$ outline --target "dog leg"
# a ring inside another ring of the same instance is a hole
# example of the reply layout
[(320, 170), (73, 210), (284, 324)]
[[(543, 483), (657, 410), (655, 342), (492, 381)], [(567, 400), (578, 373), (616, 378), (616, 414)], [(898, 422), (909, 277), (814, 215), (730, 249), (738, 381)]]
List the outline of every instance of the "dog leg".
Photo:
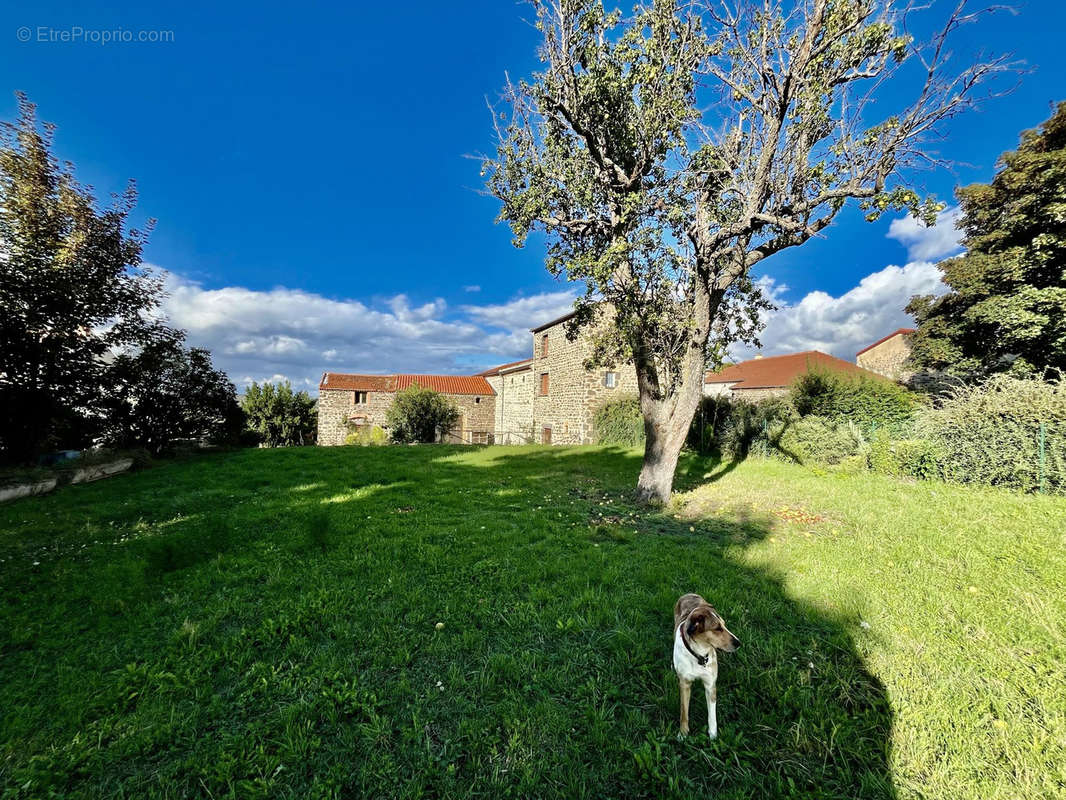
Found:
[(689, 719), (688, 715), (691, 693), (691, 682), (679, 677), (680, 689), (680, 735), (685, 736), (689, 734)]
[(716, 715), (716, 708), (717, 692), (716, 683), (708, 684), (704, 683), (705, 689), (707, 705), (708, 719), (708, 733), (710, 739), (716, 739), (718, 731)]

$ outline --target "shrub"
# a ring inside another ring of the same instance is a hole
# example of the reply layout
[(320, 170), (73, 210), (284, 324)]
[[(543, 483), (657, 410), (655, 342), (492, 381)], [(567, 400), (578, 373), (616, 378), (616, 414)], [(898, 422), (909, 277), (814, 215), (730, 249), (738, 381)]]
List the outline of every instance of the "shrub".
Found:
[(799, 463), (837, 464), (849, 458), (865, 452), (867, 445), (862, 433), (856, 424), (848, 420), (838, 421), (818, 416), (807, 416), (788, 422), (779, 422), (770, 430), (772, 450)]
[(637, 396), (624, 396), (601, 405), (594, 413), (594, 426), (597, 443), (631, 447), (644, 445), (645, 440), (644, 423)]
[(953, 390), (940, 406), (923, 412), (916, 423), (916, 433), (930, 442), (939, 454), (943, 474), (946, 479), (964, 483), (981, 483), (1031, 491), (1040, 488), (1041, 470), (1039, 449), (1041, 423), (1044, 427), (1044, 486), (1047, 491), (1066, 493), (1066, 383), (1061, 376), (1049, 381), (998, 374), (982, 383)]
[(772, 398), (759, 403), (751, 403), (723, 397), (706, 397), (694, 422), (695, 431), (690, 436), (690, 440), (702, 438), (703, 449), (716, 450), (734, 459), (744, 458), (750, 454), (773, 455), (776, 451), (776, 441), (787, 426), (799, 418), (787, 398)]
[(439, 393), (429, 388), (423, 388), (416, 383), (396, 394), (386, 416), (392, 439), (400, 443), (428, 443), (435, 442), (454, 428), (459, 422), (461, 415), (454, 403)]
[(871, 470), (880, 473), (900, 477), (912, 477), (925, 480), (939, 478), (942, 473), (940, 454), (933, 442), (926, 439), (892, 439), (885, 431), (873, 436), (868, 457), (868, 463)]
[(345, 445), (372, 446), (379, 446), (387, 444), (388, 437), (384, 429), (376, 425), (351, 426), (345, 440)]
[(838, 421), (849, 420), (858, 426), (867, 435), (877, 430), (886, 430), (895, 435), (909, 430), (918, 407), (917, 397), (905, 388), (890, 381), (860, 375), (856, 376), (822, 370), (811, 370), (795, 380), (790, 391), (791, 402), (801, 416), (819, 416)]

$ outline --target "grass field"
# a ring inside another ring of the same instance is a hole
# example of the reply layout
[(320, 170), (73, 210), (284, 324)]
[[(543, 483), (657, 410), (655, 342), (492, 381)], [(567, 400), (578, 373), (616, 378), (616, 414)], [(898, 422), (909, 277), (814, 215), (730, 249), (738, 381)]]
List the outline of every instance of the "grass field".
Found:
[[(811, 470), (758, 459), (730, 466), (693, 458), (682, 464), (679, 503), (665, 513), (638, 510), (627, 499), (640, 462), (636, 453), (594, 448), (420, 448), (250, 450), (184, 461), (0, 507), (0, 791), (3, 797), (641, 797), (1028, 798), (1066, 795), (1066, 500)], [(676, 739), (678, 690), (670, 666), (672, 603), (690, 589), (708, 596), (744, 645), (720, 660), (718, 741), (707, 740), (702, 695), (693, 698), (693, 736)]]

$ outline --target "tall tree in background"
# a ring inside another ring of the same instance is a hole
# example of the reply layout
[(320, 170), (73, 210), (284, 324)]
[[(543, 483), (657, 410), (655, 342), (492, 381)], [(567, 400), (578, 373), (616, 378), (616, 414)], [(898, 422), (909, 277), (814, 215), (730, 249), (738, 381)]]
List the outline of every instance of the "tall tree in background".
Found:
[(940, 264), (944, 282), (951, 290), (943, 296), (916, 296), (906, 309), (917, 319), (917, 328), (910, 338), (914, 368), (951, 374), (966, 380), (1005, 370), (1021, 375), (1045, 372), (1049, 368), (1066, 371), (1066, 101), (1040, 129), (1023, 133), (1019, 148), (1000, 157), (999, 170), (990, 184), (977, 184), (958, 190), (966, 253)]
[(293, 392), (291, 384), (287, 381), (279, 384), (265, 383), (261, 386), (254, 382), (248, 387), (242, 400), (242, 407), (246, 415), (249, 429), (256, 432), (264, 443), (270, 447), (307, 445), (315, 442), (317, 423), (317, 414), (314, 401), (305, 391)]
[(16, 123), (0, 123), (0, 417), (0, 455), (11, 460), (28, 460), (43, 448), (60, 443), (70, 446), (84, 443), (90, 433), (107, 367), (105, 356), (114, 349), (143, 343), (158, 333), (158, 326), (144, 314), (158, 305), (161, 285), (141, 266), (140, 255), (146, 232), (128, 229), (128, 218), (137, 200), (133, 182), (105, 211), (99, 208), (89, 189), (76, 183), (70, 163), (61, 166), (51, 151), (53, 126), (37, 124), (35, 106), (19, 93), (19, 116)]
[[(871, 220), (888, 209), (906, 209), (930, 221), (940, 206), (903, 186), (898, 179), (908, 168), (931, 161), (922, 145), (938, 135), (938, 124), (969, 107), (975, 86), (1008, 66), (1002, 59), (948, 69), (948, 35), (974, 17), (961, 2), (932, 41), (920, 45), (905, 34), (910, 3), (887, 0), (704, 1), (654, 0), (627, 17), (605, 10), (600, 0), (531, 0), (542, 39), (539, 54), (544, 68), (529, 81), (507, 87), (507, 112), (495, 115), (499, 139), (497, 156), (483, 161), (489, 191), (502, 201), (501, 219), (510, 222), (519, 247), (534, 229), (548, 234), (547, 269), (586, 287), (568, 331), (572, 335), (587, 325), (596, 338), (596, 363), (631, 360), (636, 369), (647, 440), (637, 494), (644, 501), (665, 501), (670, 495), (676, 464), (702, 391), (704, 371), (731, 339), (755, 340), (762, 300), (748, 273), (754, 265), (782, 250), (800, 245), (827, 228), (849, 199), (856, 199)], [(911, 103), (877, 112), (869, 102), (887, 83), (912, 84)]]

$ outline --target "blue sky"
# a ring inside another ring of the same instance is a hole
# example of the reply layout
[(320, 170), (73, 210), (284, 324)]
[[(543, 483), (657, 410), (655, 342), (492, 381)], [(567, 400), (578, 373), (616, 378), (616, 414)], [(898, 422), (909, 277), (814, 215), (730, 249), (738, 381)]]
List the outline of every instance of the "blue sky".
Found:
[[(495, 225), (496, 202), (479, 194), (478, 164), (463, 156), (492, 149), (491, 122), (484, 102), (503, 86), (505, 70), (518, 77), (534, 70), (536, 38), (526, 6), (506, 0), (386, 3), (59, 3), (46, 1), (0, 8), (1, 117), (14, 117), (14, 90), (26, 91), (38, 105), (41, 118), (57, 124), (56, 149), (102, 197), (136, 177), (141, 194), (138, 215), (159, 220), (144, 258), (170, 273), (167, 312), (239, 382), (281, 376), (313, 386), (322, 370), (462, 372), (523, 356), (530, 348), (526, 328), (567, 308), (570, 288), (547, 276), (538, 240), (516, 251), (505, 226)], [(761, 270), (783, 309), (767, 322), (766, 353), (816, 347), (849, 358), (859, 346), (906, 322), (901, 309), (910, 293), (936, 289), (936, 273), (928, 263), (953, 250), (951, 230), (923, 231), (889, 219), (870, 225), (851, 211), (823, 239), (766, 261)], [(921, 174), (917, 184), (949, 201), (954, 187), (991, 177), (997, 155), (1016, 144), (1019, 131), (1044, 121), (1061, 94), (1066, 61), (1060, 39), (1066, 11), (1058, 1), (1029, 0), (1014, 15), (1002, 14), (965, 30), (955, 43), (961, 57), (977, 48), (1012, 52), (1032, 69), (1015, 92), (954, 123), (939, 153), (957, 162), (954, 171)], [(101, 43), (93, 32), (163, 31), (170, 41)]]

